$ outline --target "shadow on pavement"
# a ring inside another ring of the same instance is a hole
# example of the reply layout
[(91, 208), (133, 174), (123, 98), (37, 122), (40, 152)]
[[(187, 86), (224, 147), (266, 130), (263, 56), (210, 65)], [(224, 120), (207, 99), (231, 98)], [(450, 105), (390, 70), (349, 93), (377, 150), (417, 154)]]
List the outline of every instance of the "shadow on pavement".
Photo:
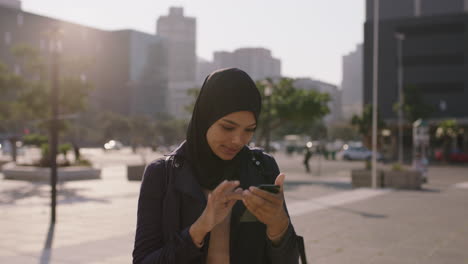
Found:
[[(37, 197), (46, 199), (50, 197), (50, 187), (46, 184), (30, 183), (32, 184), (27, 184), (13, 188), (11, 188), (4, 190), (0, 193), (0, 205), (11, 205), (15, 204), (18, 200), (27, 199), (33, 197)], [(107, 199), (91, 198), (81, 193), (86, 192), (87, 188), (72, 188), (59, 184), (57, 187), (57, 204), (67, 204), (89, 202), (93, 202), (108, 203), (111, 202)]]
[(284, 186), (285, 190), (289, 191), (293, 191), (301, 186), (312, 186), (310, 185), (321, 186), (335, 189), (344, 190), (348, 190), (352, 189), (352, 187), (351, 183), (345, 182), (324, 181), (296, 181), (292, 180), (294, 181), (285, 181)]
[(49, 227), (48, 233), (40, 259), (40, 264), (49, 264), (50, 262), (51, 253), (53, 240), (54, 235), (55, 225), (54, 223), (51, 223)]
[(314, 203), (321, 204), (327, 207), (327, 209), (331, 210), (335, 210), (342, 211), (358, 215), (362, 216), (362, 217), (379, 219), (380, 218), (385, 218), (389, 217), (387, 215), (371, 213), (357, 210), (352, 209), (344, 207), (338, 206), (329, 206), (326, 204), (314, 201)]

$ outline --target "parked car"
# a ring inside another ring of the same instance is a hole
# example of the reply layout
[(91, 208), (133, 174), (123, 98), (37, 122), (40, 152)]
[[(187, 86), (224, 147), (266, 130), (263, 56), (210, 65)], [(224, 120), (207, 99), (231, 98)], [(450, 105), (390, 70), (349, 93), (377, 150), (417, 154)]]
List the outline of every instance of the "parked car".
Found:
[(468, 161), (468, 155), (467, 153), (459, 152), (452, 152), (449, 156), (449, 160), (452, 162), (467, 163)]
[(120, 150), (123, 146), (123, 145), (120, 141), (114, 140), (110, 140), (104, 144), (104, 150)]
[[(353, 147), (346, 145), (345, 144), (342, 151), (340, 151), (339, 155), (342, 159), (347, 160), (370, 160), (372, 156), (372, 151), (368, 149), (365, 147)], [(382, 155), (379, 153), (377, 153), (377, 160), (382, 160)]]

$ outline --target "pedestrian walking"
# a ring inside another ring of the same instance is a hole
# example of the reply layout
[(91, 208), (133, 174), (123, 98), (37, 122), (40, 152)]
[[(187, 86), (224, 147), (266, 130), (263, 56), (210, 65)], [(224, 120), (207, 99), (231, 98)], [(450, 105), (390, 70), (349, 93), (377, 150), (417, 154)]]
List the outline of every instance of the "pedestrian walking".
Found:
[(303, 162), (307, 173), (309, 173), (310, 172), (309, 161), (312, 156), (312, 152), (310, 148), (311, 147), (306, 146), (305, 149), (304, 154), (304, 158)]

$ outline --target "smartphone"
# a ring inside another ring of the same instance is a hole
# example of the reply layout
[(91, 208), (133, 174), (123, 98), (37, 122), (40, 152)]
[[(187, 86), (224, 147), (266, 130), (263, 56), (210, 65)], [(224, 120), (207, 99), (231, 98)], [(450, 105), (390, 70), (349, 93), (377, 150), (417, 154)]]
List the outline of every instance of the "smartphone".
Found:
[(262, 184), (256, 187), (258, 188), (265, 191), (276, 194), (277, 193), (280, 191), (280, 187), (279, 185), (269, 184)]

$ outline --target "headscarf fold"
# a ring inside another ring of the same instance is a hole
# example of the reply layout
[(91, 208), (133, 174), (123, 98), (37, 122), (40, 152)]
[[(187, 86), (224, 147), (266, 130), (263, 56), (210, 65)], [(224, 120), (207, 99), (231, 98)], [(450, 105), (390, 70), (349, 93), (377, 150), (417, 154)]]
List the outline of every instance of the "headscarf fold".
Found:
[(208, 144), (206, 136), (208, 129), (219, 119), (231, 113), (239, 111), (249, 111), (253, 113), (257, 123), (261, 108), (261, 96), (254, 82), (246, 72), (236, 68), (229, 68), (216, 71), (207, 76), (196, 101), (191, 120), (188, 127), (187, 134), (187, 148), (188, 158), (193, 167), (195, 176), (202, 188), (212, 190), (225, 179), (232, 180), (238, 180), (242, 162), (248, 159), (245, 146), (232, 160), (223, 160), (215, 155)]

